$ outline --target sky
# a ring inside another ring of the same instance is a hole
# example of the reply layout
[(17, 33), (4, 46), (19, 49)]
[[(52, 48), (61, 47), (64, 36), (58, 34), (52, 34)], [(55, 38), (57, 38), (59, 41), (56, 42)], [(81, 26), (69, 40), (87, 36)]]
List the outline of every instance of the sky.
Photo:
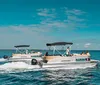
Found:
[(30, 48), (37, 49), (43, 49), (47, 48), (46, 45), (46, 43), (58, 42), (72, 42), (74, 43), (72, 47), (72, 49), (74, 49), (81, 50), (79, 49), (88, 50), (100, 50), (100, 5), (100, 0), (0, 0), (0, 49), (10, 49), (14, 48), (15, 45), (18, 45), (27, 44), (31, 46)]

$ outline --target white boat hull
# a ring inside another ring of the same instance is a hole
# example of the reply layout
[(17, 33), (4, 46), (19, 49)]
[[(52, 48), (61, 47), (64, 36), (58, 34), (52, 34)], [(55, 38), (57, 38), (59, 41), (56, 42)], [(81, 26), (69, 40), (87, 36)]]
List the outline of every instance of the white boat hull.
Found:
[(91, 61), (87, 62), (75, 62), (61, 63), (51, 63), (43, 64), (43, 68), (58, 68), (65, 69), (69, 69), (82, 68), (88, 68), (95, 67), (97, 65), (97, 61)]
[[(46, 63), (42, 62), (42, 66), (38, 65), (40, 64), (34, 65), (31, 66), (38, 68), (42, 68), (41, 67), (45, 69), (77, 69), (81, 68), (79, 69), (91, 68), (96, 66), (98, 61), (94, 60), (89, 60), (91, 61), (83, 61), (69, 62), (48, 62)], [(29, 65), (31, 65), (31, 62), (32, 58), (10, 58), (9, 60), (5, 59), (0, 59), (0, 62), (6, 62), (4, 63), (15, 62), (23, 62)], [(41, 62), (43, 60), (39, 57), (36, 58), (36, 59)], [(35, 68), (34, 67), (34, 69), (35, 69)]]

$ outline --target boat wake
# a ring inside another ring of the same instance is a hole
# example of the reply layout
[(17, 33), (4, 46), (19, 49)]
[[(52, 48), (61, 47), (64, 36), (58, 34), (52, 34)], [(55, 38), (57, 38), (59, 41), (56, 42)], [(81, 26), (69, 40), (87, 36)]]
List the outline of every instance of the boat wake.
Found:
[(7, 72), (11, 73), (22, 72), (30, 71), (34, 71), (41, 70), (39, 66), (35, 66), (29, 65), (24, 62), (9, 62), (11, 63), (6, 63), (2, 65), (0, 65), (0, 73), (7, 73), (5, 72), (9, 73)]
[(81, 64), (77, 65), (71, 65), (63, 66), (55, 67), (57, 66), (53, 67), (44, 67), (44, 69), (49, 70), (68, 70), (81, 69), (92, 68), (96, 67), (94, 65), (90, 65), (86, 64), (82, 65), (84, 64)]
[(10, 63), (6, 63), (2, 65), (0, 65), (0, 73), (15, 73), (20, 72), (33, 71), (47, 70), (54, 70), (67, 69), (81, 69), (92, 68), (95, 66), (91, 65), (86, 65), (88, 64), (80, 65), (82, 64), (77, 65), (73, 65), (61, 66), (57, 67), (55, 64), (55, 67), (49, 66), (43, 66), (41, 69), (39, 65), (31, 65), (27, 64), (24, 62), (8, 62)]

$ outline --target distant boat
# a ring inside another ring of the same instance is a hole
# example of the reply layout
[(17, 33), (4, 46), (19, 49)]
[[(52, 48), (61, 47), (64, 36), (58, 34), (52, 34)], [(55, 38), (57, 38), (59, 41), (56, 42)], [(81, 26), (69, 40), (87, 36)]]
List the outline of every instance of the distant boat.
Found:
[(12, 55), (12, 58), (31, 58), (35, 56), (37, 56), (37, 57), (42, 55), (42, 53), (40, 52), (30, 51), (29, 53), (28, 49), (23, 49), (22, 51), (18, 48), (22, 48), (25, 47), (23, 48), (31, 46), (29, 45), (18, 45), (13, 47), (17, 48), (16, 49), (16, 53)]
[(18, 45), (13, 47), (17, 48), (16, 49), (16, 53), (13, 53), (11, 57), (4, 55), (3, 58), (5, 58), (0, 60), (0, 61), (11, 62), (25, 62), (29, 64), (33, 63), (32, 64), (34, 63), (35, 64), (38, 62), (34, 60), (36, 59), (35, 58), (39, 60), (41, 60), (42, 53), (40, 52), (30, 51), (26, 48), (31, 46), (29, 45)]

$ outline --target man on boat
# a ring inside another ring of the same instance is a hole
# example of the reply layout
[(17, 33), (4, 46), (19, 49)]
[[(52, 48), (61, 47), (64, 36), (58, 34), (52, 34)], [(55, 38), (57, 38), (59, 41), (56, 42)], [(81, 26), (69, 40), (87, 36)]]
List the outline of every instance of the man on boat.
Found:
[(47, 53), (46, 51), (45, 56), (48, 56), (48, 52)]
[(66, 55), (69, 56), (70, 54), (70, 48), (68, 46), (66, 50)]

